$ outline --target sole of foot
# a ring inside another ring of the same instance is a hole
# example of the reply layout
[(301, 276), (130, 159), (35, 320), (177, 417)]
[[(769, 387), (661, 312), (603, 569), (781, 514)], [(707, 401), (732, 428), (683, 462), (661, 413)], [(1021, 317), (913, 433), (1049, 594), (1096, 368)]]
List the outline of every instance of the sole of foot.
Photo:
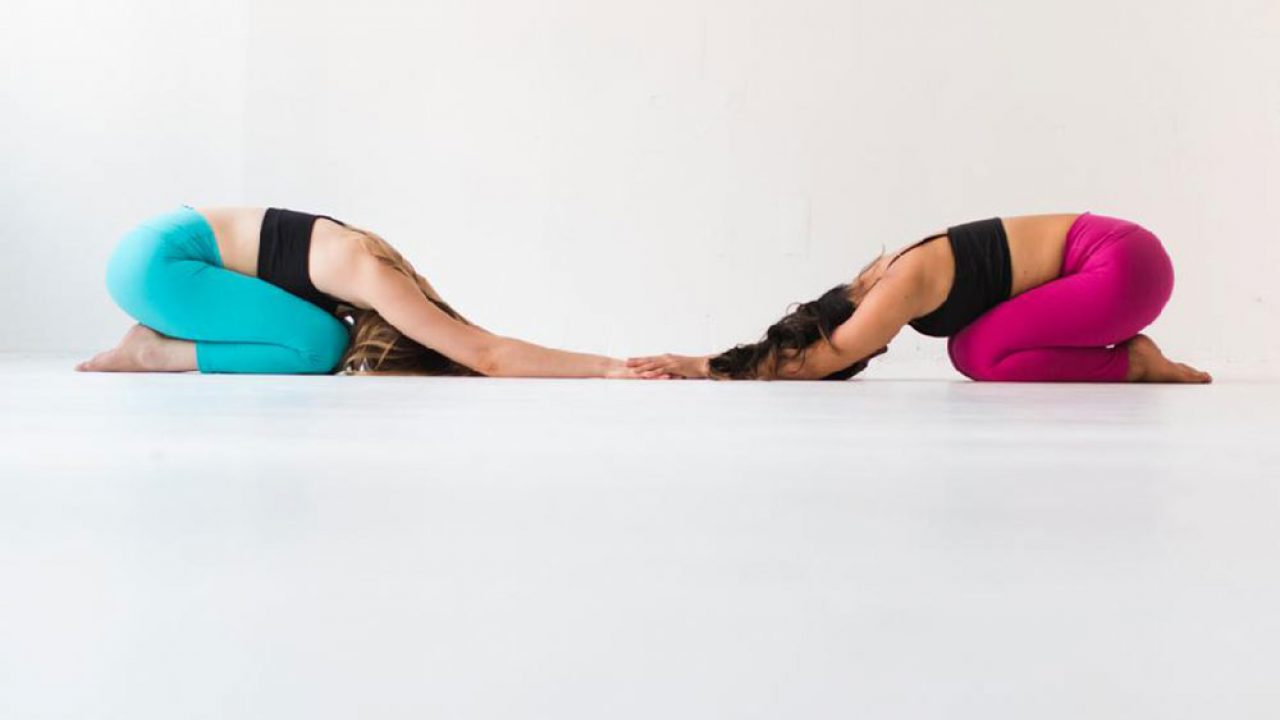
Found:
[(168, 351), (177, 341), (165, 337), (142, 325), (134, 325), (125, 335), (117, 346), (76, 365), (75, 370), (82, 372), (153, 372), (172, 371), (179, 368), (169, 367), (172, 353)]
[(1138, 335), (1130, 341), (1128, 347), (1130, 355), (1130, 380), (1134, 382), (1202, 384), (1212, 382), (1212, 375), (1186, 364), (1173, 361), (1166, 357), (1152, 339), (1144, 335)]

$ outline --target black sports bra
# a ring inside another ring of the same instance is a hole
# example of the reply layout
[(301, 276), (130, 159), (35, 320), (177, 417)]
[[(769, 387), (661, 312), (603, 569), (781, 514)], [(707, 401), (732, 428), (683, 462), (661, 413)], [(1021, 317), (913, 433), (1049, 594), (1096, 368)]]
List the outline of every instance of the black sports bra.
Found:
[(342, 225), (346, 224), (331, 217), (323, 215), (314, 215), (277, 208), (268, 208), (262, 221), (258, 258), (258, 277), (332, 313), (336, 311), (342, 301), (318, 290), (311, 280), (309, 269), (309, 252), (313, 227), (318, 218), (324, 218)]
[(1001, 218), (992, 218), (949, 228), (946, 233), (925, 238), (901, 253), (898, 257), (925, 243), (946, 236), (951, 244), (955, 265), (953, 284), (943, 304), (928, 314), (910, 321), (912, 327), (922, 334), (938, 337), (952, 336), (996, 305), (1010, 298), (1012, 285), (1012, 270), (1007, 236)]

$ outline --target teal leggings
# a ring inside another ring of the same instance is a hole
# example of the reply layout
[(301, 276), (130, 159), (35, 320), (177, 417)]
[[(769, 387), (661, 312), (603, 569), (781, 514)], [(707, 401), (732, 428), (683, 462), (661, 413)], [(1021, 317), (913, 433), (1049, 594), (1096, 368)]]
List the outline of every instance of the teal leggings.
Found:
[(333, 371), (347, 347), (349, 335), (345, 324), (324, 310), (262, 280), (224, 269), (212, 228), (198, 212), (186, 207), (148, 220), (126, 235), (107, 264), (107, 288), (115, 302), (138, 322), (166, 336), (195, 341), (198, 370), (209, 373), (327, 373)]

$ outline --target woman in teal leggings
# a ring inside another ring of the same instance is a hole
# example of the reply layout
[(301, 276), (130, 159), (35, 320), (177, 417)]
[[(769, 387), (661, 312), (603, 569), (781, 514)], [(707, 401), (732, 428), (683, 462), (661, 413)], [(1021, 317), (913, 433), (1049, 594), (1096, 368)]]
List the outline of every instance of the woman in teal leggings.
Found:
[(107, 288), (119, 307), (138, 321), (117, 346), (77, 366), (82, 371), (254, 373), (318, 374), (335, 372), (550, 377), (635, 377), (622, 361), (607, 357), (556, 350), (489, 333), (456, 313), (393, 247), (376, 235), (329, 218), (274, 208), (231, 208), (197, 209), (185, 207), (144, 222), (123, 238), (107, 266)]

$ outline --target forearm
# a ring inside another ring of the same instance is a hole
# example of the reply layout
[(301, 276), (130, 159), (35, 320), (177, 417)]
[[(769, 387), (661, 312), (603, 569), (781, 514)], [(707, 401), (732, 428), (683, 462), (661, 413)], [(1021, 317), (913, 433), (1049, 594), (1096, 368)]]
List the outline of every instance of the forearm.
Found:
[(558, 350), (511, 338), (499, 337), (489, 351), (482, 368), (475, 368), (486, 375), (496, 377), (557, 377), (568, 378), (605, 377), (618, 361), (604, 356)]

